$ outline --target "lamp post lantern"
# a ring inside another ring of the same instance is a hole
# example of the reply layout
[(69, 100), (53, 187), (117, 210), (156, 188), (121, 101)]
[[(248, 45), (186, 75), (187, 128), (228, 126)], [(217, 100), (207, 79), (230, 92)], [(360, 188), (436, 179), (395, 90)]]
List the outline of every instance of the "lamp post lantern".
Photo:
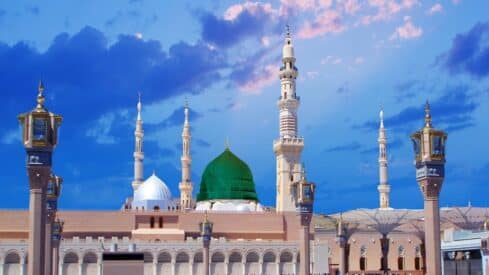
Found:
[(45, 274), (46, 208), (46, 190), (51, 177), (52, 155), (57, 143), (58, 129), (62, 121), (62, 117), (48, 111), (44, 106), (44, 87), (41, 81), (38, 88), (37, 105), (32, 111), (18, 115), (18, 119), (22, 127), (22, 139), (27, 155), (27, 161), (26, 163), (29, 180), (30, 198), (29, 207), (29, 246), (28, 253), (29, 257), (28, 266), (28, 274), (32, 274), (41, 275)]
[(307, 181), (304, 177), (296, 186), (297, 198), (296, 207), (300, 217), (301, 228), (300, 231), (300, 275), (310, 275), (310, 223), (312, 218), (314, 198), (315, 184)]
[(209, 249), (212, 236), (213, 224), (213, 223), (208, 220), (207, 212), (205, 212), (205, 216), (204, 220), (200, 225), (200, 229), (201, 235), (203, 242), (203, 249), (204, 247), (203, 253), (204, 275), (209, 275), (210, 268), (209, 259)]
[(441, 275), (441, 254), (440, 227), (439, 196), (444, 178), (445, 154), (445, 147), (447, 136), (445, 132), (433, 128), (431, 122), (430, 105), (426, 101), (425, 110), (425, 126), (420, 130), (412, 134), (411, 137), (414, 147), (415, 158), (414, 162), (416, 169), (416, 178), (424, 199), (424, 213), (426, 265), (426, 273), (432, 275)]

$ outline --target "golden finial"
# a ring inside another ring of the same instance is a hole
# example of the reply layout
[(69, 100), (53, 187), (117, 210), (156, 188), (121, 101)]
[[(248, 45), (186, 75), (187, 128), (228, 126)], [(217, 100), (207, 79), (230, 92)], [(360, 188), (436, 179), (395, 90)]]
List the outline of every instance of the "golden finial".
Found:
[(288, 24), (286, 24), (286, 37), (289, 38), (290, 38), (290, 25)]
[(229, 150), (229, 141), (228, 137), (226, 137), (225, 144), (226, 150)]
[(426, 128), (430, 128), (432, 127), (431, 122), (430, 105), (427, 99), (425, 106), (425, 126)]
[(42, 81), (43, 80), (40, 80), (38, 88), (37, 105), (36, 109), (44, 109), (44, 104), (45, 98), (43, 94), (44, 90), (44, 85)]
[(188, 103), (188, 99), (185, 95), (185, 100), (184, 107), (188, 109), (188, 105), (189, 107)]

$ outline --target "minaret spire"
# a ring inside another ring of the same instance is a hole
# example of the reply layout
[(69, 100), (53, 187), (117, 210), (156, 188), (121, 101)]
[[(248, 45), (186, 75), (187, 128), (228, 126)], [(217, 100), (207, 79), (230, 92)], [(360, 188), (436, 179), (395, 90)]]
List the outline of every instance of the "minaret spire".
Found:
[(301, 161), (301, 155), (304, 145), (303, 138), (298, 135), (298, 124), (297, 111), (300, 104), (300, 99), (296, 95), (296, 80), (298, 75), (298, 71), (295, 62), (294, 48), (289, 26), (287, 24), (285, 38), (282, 53), (282, 66), (280, 69), (279, 75), (281, 86), (281, 94), (277, 103), (279, 111), (279, 139), (274, 142), (274, 150), (277, 162), (277, 187), (276, 208), (278, 212), (291, 211), (296, 211), (295, 203), (297, 199), (296, 195), (292, 190), (291, 185), (302, 180), (303, 172)]
[(384, 113), (383, 108), (381, 105), (380, 115), (379, 113), (380, 118), (380, 122), (378, 142), (379, 144), (379, 185), (378, 185), (380, 209), (388, 209), (390, 202), (389, 200), (390, 186), (388, 182), (388, 178), (387, 163), (388, 163), (387, 156), (387, 147), (386, 149), (387, 142), (387, 138), (385, 133), (384, 122)]
[(141, 113), (142, 112), (141, 93), (138, 93), (137, 113), (136, 126), (134, 134), (135, 134), (135, 150), (133, 155), (134, 159), (134, 179), (132, 183), (133, 191), (135, 192), (143, 182), (143, 162), (144, 158), (143, 145), (143, 136), (144, 138), (143, 123)]
[(188, 102), (186, 98), (184, 108), (184, 122), (182, 134), (182, 152), (181, 161), (182, 177), (181, 181), (179, 185), (180, 193), (180, 206), (182, 210), (191, 209), (193, 203), (192, 198), (193, 184), (191, 180), (191, 161), (190, 148), (191, 136), (189, 120), (189, 111)]

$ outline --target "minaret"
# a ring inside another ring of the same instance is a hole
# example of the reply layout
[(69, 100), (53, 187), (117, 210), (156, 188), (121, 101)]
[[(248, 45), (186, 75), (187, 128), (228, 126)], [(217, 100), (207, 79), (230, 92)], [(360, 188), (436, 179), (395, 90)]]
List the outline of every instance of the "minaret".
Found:
[(380, 209), (389, 209), (389, 200), (390, 186), (388, 182), (387, 159), (387, 150), (386, 146), (387, 142), (387, 138), (385, 132), (383, 117), (384, 115), (383, 109), (381, 109), (380, 114), (380, 122), (378, 142), (379, 144), (379, 160), (378, 158), (379, 166), (379, 183), (378, 187), (379, 195)]
[(135, 192), (143, 182), (143, 162), (144, 158), (143, 145), (144, 130), (143, 132), (143, 122), (141, 117), (141, 113), (142, 107), (140, 93), (138, 97), (137, 109), (137, 113), (136, 128), (134, 133), (135, 135), (135, 150), (133, 155), (134, 157), (134, 179), (132, 183), (133, 191)]
[(295, 211), (297, 195), (293, 190), (292, 185), (303, 179), (303, 171), (301, 163), (301, 153), (304, 146), (304, 142), (303, 138), (298, 136), (297, 112), (300, 102), (300, 98), (296, 96), (296, 79), (298, 75), (298, 71), (295, 65), (294, 49), (289, 29), (287, 26), (287, 32), (283, 48), (282, 65), (279, 75), (281, 84), (281, 95), (277, 103), (279, 111), (279, 139), (274, 141), (273, 148), (276, 156), (277, 182), (276, 207), (278, 212), (291, 211)]
[(182, 210), (189, 209), (192, 207), (192, 198), (193, 184), (191, 180), (191, 165), (190, 144), (191, 138), (190, 127), (188, 117), (189, 113), (188, 102), (186, 101), (184, 109), (184, 113), (185, 117), (184, 122), (182, 134), (182, 153), (181, 160), (182, 178), (179, 184), (180, 194), (180, 206)]

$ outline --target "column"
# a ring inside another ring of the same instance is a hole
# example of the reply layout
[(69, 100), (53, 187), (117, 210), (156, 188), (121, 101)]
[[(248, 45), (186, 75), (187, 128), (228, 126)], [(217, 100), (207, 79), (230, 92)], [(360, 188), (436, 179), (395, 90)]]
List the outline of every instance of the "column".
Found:
[(300, 274), (303, 275), (309, 275), (310, 273), (310, 253), (309, 232), (309, 225), (303, 223), (300, 234), (301, 239), (300, 256)]
[(263, 274), (263, 260), (260, 260), (259, 263), (259, 274)]
[(441, 255), (440, 249), (441, 245), (440, 234), (439, 200), (437, 199), (425, 199), (424, 205), (425, 209), (425, 236), (426, 256), (426, 260), (428, 264), (426, 266), (427, 270), (427, 274), (434, 275), (440, 275), (441, 269)]
[[(59, 245), (58, 241), (53, 241), (52, 254), (53, 252), (52, 265), (52, 273), (54, 275), (58, 275), (59, 273)], [(52, 274), (47, 274), (47, 275), (51, 275)]]
[(225, 258), (224, 265), (224, 274), (225, 274), (227, 275), (229, 271), (229, 261), (226, 259)]
[(194, 274), (193, 267), (194, 262), (193, 261), (193, 255), (192, 255), (189, 262), (190, 268), (190, 275), (193, 275)]
[(276, 274), (274, 275), (280, 275), (280, 260), (279, 262), (280, 255), (278, 255), (277, 259), (275, 265), (276, 263)]
[(60, 257), (59, 266), (59, 274), (54, 274), (57, 275), (63, 275), (64, 271), (64, 260), (63, 262), (64, 256), (62, 256)]
[(345, 275), (346, 273), (346, 241), (342, 242), (344, 243), (340, 243), (339, 260), (339, 267), (340, 275)]
[(50, 216), (52, 214), (48, 213), (48, 215), (46, 219), (45, 232), (45, 275), (52, 275), (52, 254), (53, 250), (52, 249), (52, 220)]
[(0, 275), (3, 275), (4, 273), (4, 263), (2, 263), (4, 262), (0, 263)]
[(79, 260), (78, 269), (78, 273), (79, 275), (83, 275), (83, 259), (84, 258), (80, 257), (82, 255), (79, 255)]
[(176, 262), (175, 257), (172, 257), (171, 264), (171, 273), (172, 275), (176, 275)]
[[(45, 247), (45, 222), (46, 216), (45, 212), (46, 206), (46, 196), (44, 191), (44, 187), (30, 188), (29, 219), (29, 229), (31, 234), (29, 236), (29, 249), (28, 274), (44, 275)], [(31, 174), (36, 174), (37, 178), (31, 178), (30, 181), (37, 181), (41, 182), (45, 179), (36, 171)], [(40, 182), (39, 186), (45, 186), (46, 184)]]
[(153, 261), (152, 265), (153, 269), (153, 275), (158, 275), (157, 268), (157, 263), (158, 265), (157, 259), (157, 255), (153, 255)]
[(22, 275), (26, 274), (25, 273), (25, 255), (21, 260), (20, 265), (20, 269), (19, 273)]
[(204, 246), (203, 255), (204, 273), (204, 275), (209, 275), (210, 271), (209, 260), (209, 246)]
[[(97, 261), (97, 273), (98, 275), (102, 275), (103, 274), (102, 257), (101, 259), (102, 255), (99, 255)], [(61, 273), (60, 275), (62, 275)]]
[(246, 255), (242, 260), (242, 275), (246, 275)]

